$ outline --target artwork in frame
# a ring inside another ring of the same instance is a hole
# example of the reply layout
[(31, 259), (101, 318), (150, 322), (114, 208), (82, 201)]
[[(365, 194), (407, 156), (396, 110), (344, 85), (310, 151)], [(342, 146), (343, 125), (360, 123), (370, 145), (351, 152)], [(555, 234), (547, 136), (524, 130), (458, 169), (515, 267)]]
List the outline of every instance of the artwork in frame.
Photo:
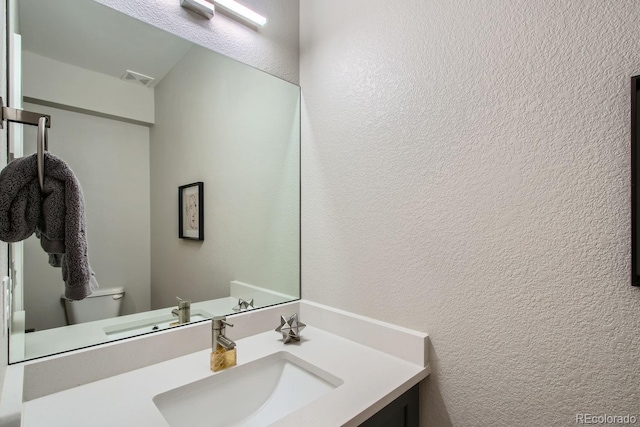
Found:
[(185, 185), (179, 187), (179, 238), (204, 241), (204, 215), (203, 192), (203, 182), (196, 182), (191, 184)]

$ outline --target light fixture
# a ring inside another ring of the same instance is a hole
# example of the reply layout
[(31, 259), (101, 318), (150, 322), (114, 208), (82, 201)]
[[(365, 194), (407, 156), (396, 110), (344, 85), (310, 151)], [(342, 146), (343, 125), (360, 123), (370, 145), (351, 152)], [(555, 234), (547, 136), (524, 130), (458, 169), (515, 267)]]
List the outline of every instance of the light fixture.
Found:
[(190, 10), (210, 20), (214, 15), (215, 9), (214, 5), (204, 0), (180, 0), (180, 5), (185, 8)]
[(256, 25), (262, 27), (266, 22), (266, 18), (233, 0), (210, 0), (217, 6), (226, 11), (238, 17)]

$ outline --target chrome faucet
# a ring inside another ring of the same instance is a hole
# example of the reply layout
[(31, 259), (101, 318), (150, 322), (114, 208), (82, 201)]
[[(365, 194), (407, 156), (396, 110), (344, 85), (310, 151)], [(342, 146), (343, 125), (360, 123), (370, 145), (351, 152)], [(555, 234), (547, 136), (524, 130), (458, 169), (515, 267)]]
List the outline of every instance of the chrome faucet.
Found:
[(178, 324), (190, 323), (190, 300), (183, 300), (178, 297), (176, 297), (179, 302), (178, 308), (172, 310), (172, 314), (178, 317)]
[(225, 336), (225, 330), (226, 326), (234, 327), (233, 325), (227, 322), (225, 316), (217, 316), (212, 319), (212, 350), (210, 358), (210, 367), (212, 371), (217, 372), (237, 365), (237, 354), (236, 343)]
[(212, 351), (215, 352), (218, 348), (218, 344), (226, 350), (231, 350), (236, 347), (236, 343), (225, 336), (225, 332), (226, 326), (233, 327), (233, 324), (228, 323), (225, 316), (215, 316), (212, 321)]

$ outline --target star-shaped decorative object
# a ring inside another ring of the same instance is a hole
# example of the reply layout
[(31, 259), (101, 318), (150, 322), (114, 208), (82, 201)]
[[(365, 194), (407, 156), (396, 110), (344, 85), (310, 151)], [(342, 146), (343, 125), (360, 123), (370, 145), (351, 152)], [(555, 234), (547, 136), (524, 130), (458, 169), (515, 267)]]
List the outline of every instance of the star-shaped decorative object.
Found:
[(292, 340), (296, 341), (300, 341), (300, 333), (307, 325), (298, 320), (298, 313), (291, 315), (288, 319), (284, 316), (281, 316), (281, 325), (274, 331), (282, 333), (283, 339), (285, 344), (290, 342)]
[(247, 310), (254, 309), (254, 302), (253, 297), (250, 301), (246, 301), (241, 298), (238, 301), (238, 305), (234, 307), (233, 308), (234, 311), (243, 311)]

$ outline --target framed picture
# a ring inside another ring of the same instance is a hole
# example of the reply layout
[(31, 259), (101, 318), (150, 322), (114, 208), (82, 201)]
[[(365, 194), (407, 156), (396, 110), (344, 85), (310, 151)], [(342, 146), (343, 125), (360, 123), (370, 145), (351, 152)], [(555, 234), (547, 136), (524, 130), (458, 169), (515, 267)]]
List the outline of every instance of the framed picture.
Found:
[(190, 184), (179, 187), (179, 238), (204, 241), (204, 216), (203, 193), (203, 181)]

